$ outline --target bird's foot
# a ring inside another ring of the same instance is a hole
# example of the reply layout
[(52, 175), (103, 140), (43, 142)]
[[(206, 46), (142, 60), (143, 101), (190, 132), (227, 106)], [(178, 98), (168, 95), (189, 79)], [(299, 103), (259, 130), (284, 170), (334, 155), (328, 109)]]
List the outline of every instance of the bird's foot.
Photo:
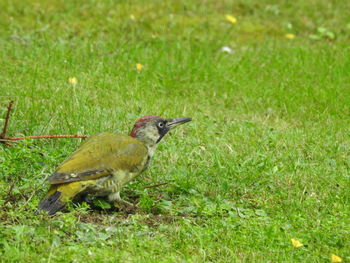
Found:
[(114, 207), (121, 211), (125, 212), (127, 214), (135, 214), (137, 208), (136, 205), (135, 205), (124, 200), (119, 200), (115, 202), (114, 203)]

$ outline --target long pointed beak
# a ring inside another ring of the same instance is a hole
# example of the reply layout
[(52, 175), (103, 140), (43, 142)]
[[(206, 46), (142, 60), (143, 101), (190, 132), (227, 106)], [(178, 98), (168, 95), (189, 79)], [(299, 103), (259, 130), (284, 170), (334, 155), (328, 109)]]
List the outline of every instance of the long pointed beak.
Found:
[(174, 128), (180, 125), (190, 121), (192, 120), (192, 118), (186, 117), (181, 117), (177, 118), (167, 119), (167, 122), (166, 126), (167, 126), (169, 130)]

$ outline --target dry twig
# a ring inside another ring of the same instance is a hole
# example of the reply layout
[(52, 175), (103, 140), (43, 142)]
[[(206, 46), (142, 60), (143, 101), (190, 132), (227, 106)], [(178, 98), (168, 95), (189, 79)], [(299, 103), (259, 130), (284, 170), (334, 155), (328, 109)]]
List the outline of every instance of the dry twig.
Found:
[(5, 138), (6, 136), (7, 129), (8, 125), (8, 121), (10, 116), (10, 112), (13, 104), (13, 101), (10, 101), (8, 105), (7, 112), (5, 116), (5, 121), (2, 133), (0, 134), (0, 138)]
[(10, 101), (7, 108), (7, 112), (5, 116), (5, 121), (3, 129), (1, 134), (0, 135), (0, 143), (2, 143), (8, 146), (12, 146), (13, 145), (8, 142), (10, 141), (14, 141), (28, 139), (39, 139), (58, 138), (85, 138), (88, 136), (82, 135), (41, 135), (33, 136), (13, 137), (8, 137), (6, 136), (10, 114), (11, 108), (12, 110), (13, 101)]
[(2, 141), (1, 139), (6, 139), (6, 134), (8, 125), (8, 121), (10, 116), (10, 112), (13, 104), (13, 101), (10, 101), (7, 108), (7, 112), (5, 116), (5, 121), (3, 129), (1, 134), (0, 135), (0, 142), (8, 146), (11, 146), (11, 144), (6, 141)]
[(7, 137), (6, 140), (9, 141), (14, 141), (28, 139), (35, 139), (52, 138), (85, 138), (88, 136), (82, 135), (39, 135), (37, 136), (32, 136), (14, 137)]
[(147, 189), (145, 188), (153, 188), (161, 186), (166, 185), (169, 183), (167, 182), (162, 182), (164, 183), (160, 183), (153, 185), (146, 186), (143, 188)]

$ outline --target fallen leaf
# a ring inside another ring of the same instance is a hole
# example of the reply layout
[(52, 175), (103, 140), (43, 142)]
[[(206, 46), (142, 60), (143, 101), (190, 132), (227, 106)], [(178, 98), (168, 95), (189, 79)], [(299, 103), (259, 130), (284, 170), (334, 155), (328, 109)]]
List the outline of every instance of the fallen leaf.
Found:
[(292, 238), (291, 240), (293, 247), (298, 248), (302, 247), (303, 245), (301, 242), (296, 239)]
[(69, 77), (68, 80), (69, 83), (73, 85), (76, 85), (77, 83), (77, 78), (75, 77)]
[(140, 71), (142, 70), (144, 66), (142, 64), (138, 63), (136, 64), (136, 68), (139, 72)]
[(225, 16), (226, 20), (231, 23), (234, 24), (238, 23), (237, 22), (237, 19), (233, 16), (228, 14), (226, 15)]
[(288, 33), (289, 34), (285, 34), (285, 38), (292, 40), (293, 39), (296, 37), (294, 34)]
[(331, 254), (331, 262), (334, 263), (338, 263), (342, 262), (342, 258), (334, 254)]
[(234, 52), (235, 51), (231, 48), (227, 46), (223, 46), (221, 49), (221, 51), (226, 53), (230, 53), (230, 54)]

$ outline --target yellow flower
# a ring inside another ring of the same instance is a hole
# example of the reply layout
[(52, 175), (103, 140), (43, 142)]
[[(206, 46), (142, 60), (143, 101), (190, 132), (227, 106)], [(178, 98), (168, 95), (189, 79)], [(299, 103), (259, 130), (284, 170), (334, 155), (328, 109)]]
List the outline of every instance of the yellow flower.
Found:
[(233, 24), (236, 24), (237, 22), (237, 20), (234, 16), (227, 14), (226, 13), (225, 17), (227, 21)]
[(142, 64), (138, 63), (136, 64), (136, 68), (139, 72), (140, 71), (142, 70), (144, 66)]
[(135, 20), (136, 19), (134, 15), (132, 14), (128, 17), (132, 20)]
[(301, 242), (293, 238), (291, 240), (293, 247), (298, 248), (302, 247), (303, 245)]
[(338, 263), (342, 262), (342, 258), (334, 254), (331, 254), (331, 262), (334, 263)]
[(70, 77), (69, 76), (68, 81), (71, 85), (76, 85), (77, 83), (77, 78), (75, 77)]
[(289, 34), (285, 34), (285, 38), (290, 39), (294, 39), (296, 36), (294, 34), (288, 33)]

